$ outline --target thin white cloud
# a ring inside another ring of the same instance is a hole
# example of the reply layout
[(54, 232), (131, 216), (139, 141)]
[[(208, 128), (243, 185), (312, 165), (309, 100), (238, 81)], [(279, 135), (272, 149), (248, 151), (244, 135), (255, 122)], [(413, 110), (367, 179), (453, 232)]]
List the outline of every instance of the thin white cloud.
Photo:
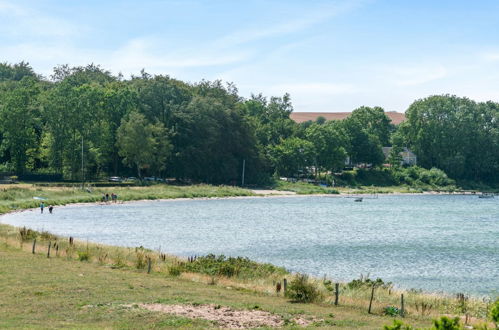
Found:
[(292, 95), (315, 95), (319, 94), (326, 95), (331, 95), (350, 94), (355, 92), (358, 90), (351, 84), (341, 83), (308, 82), (310, 83), (280, 84), (272, 86), (267, 90), (277, 94), (289, 93)]
[(351, 0), (324, 6), (323, 6), (308, 13), (302, 13), (300, 18), (292, 17), (284, 17), (282, 23), (266, 26), (260, 26), (250, 29), (243, 29), (229, 34), (214, 42), (215, 45), (222, 46), (235, 46), (263, 39), (280, 36), (297, 32), (321, 23), (333, 17), (350, 11), (360, 6), (365, 1), (355, 0)]
[(189, 68), (226, 65), (242, 61), (248, 58), (248, 52), (239, 51), (227, 52), (220, 54), (213, 50), (209, 49), (202, 49), (194, 50), (194, 49), (175, 51), (155, 46), (162, 44), (161, 40), (157, 40), (150, 38), (136, 38), (128, 42), (122, 47), (113, 52), (112, 57), (113, 59), (111, 64), (129, 70), (133, 68), (161, 68), (165, 69), (170, 68)]
[(0, 20), (5, 23), (0, 24), (0, 32), (5, 35), (16, 37), (30, 38), (31, 37), (66, 37), (74, 35), (78, 33), (84, 33), (87, 29), (81, 26), (76, 26), (72, 23), (66, 20), (52, 16), (25, 6), (21, 6), (11, 1), (0, 0)]
[(497, 52), (487, 52), (483, 54), (482, 55), (481, 57), (487, 61), (499, 61), (499, 51)]
[(391, 73), (394, 77), (396, 85), (401, 86), (412, 86), (425, 84), (446, 77), (448, 73), (446, 68), (442, 65), (433, 65), (429, 66), (423, 65), (417, 65), (413, 66), (398, 67), (391, 69)]

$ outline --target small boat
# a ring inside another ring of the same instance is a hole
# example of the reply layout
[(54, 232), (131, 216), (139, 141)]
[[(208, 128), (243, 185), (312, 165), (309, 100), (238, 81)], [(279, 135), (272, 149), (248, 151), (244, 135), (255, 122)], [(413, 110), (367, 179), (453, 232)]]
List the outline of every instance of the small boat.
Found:
[(354, 202), (362, 202), (363, 200), (363, 198), (361, 197), (357, 197), (359, 198), (355, 198)]
[(483, 193), (478, 196), (480, 198), (494, 198), (494, 194), (492, 193)]

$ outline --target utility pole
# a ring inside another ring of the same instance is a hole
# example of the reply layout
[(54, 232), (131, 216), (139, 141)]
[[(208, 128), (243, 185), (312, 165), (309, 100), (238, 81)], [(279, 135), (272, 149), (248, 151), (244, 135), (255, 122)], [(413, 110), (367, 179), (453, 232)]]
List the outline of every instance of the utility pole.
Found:
[(84, 187), (84, 151), (83, 138), (83, 134), (81, 137), (81, 163), (82, 181), (82, 190)]
[(245, 159), (243, 159), (243, 163), (242, 174), (242, 186), (244, 186), (245, 176)]

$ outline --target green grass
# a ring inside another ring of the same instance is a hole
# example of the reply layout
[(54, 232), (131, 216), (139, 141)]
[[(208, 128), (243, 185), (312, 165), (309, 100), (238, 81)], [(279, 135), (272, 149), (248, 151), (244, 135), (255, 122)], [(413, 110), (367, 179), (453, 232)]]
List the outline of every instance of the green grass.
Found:
[(110, 193), (114, 193), (118, 195), (118, 201), (126, 201), (148, 199), (146, 200), (162, 199), (212, 197), (249, 196), (255, 195), (250, 190), (229, 186), (196, 185), (186, 186), (177, 186), (161, 184), (141, 187), (122, 187), (122, 186), (99, 188), (91, 188), (90, 192), (77, 187), (46, 186), (42, 187), (30, 184), (17, 184), (13, 185), (0, 185), (0, 214), (16, 210), (39, 207), (40, 200), (34, 200), (33, 197), (42, 197), (48, 199), (44, 201), (46, 205), (64, 205), (72, 203), (81, 203), (100, 202), (103, 194)]
[(277, 190), (290, 191), (300, 194), (306, 195), (307, 194), (338, 194), (339, 192), (338, 190), (330, 187), (323, 187), (316, 185), (304, 182), (297, 182), (277, 181), (272, 188)]

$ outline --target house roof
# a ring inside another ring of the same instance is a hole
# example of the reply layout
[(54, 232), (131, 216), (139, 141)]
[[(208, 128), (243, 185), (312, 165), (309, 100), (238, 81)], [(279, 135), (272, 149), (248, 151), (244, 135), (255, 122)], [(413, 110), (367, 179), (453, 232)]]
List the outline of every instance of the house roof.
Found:
[[(319, 117), (323, 117), (327, 120), (342, 120), (348, 117), (352, 112), (293, 112), (289, 115), (291, 119), (298, 123), (309, 121), (309, 120), (314, 121)], [(389, 112), (385, 112), (386, 116), (391, 120), (394, 125), (397, 125), (403, 122), (406, 118), (404, 113), (395, 112), (394, 110)]]

